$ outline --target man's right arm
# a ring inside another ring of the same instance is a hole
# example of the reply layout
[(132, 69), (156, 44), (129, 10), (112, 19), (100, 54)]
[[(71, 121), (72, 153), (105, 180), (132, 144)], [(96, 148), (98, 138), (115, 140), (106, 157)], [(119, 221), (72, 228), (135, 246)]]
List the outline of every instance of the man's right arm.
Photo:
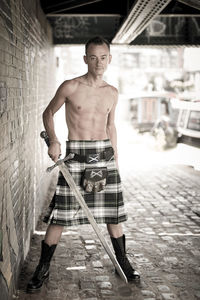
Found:
[(54, 127), (54, 122), (53, 118), (54, 114), (58, 111), (65, 102), (70, 95), (74, 92), (76, 88), (77, 82), (73, 80), (69, 80), (71, 81), (66, 81), (61, 84), (52, 100), (51, 100), (49, 104), (43, 113), (43, 123), (48, 136), (49, 136), (50, 144), (48, 151), (49, 156), (53, 159), (52, 160), (56, 162), (58, 160), (59, 156), (61, 153), (61, 149), (60, 144), (56, 135)]

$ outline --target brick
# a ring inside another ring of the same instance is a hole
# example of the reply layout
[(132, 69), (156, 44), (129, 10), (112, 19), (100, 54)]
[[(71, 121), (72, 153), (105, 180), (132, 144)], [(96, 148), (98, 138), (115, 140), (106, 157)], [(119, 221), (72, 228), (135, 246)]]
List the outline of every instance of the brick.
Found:
[[(38, 132), (40, 131), (42, 122), (41, 117), (41, 111), (48, 103), (55, 91), (54, 77), (49, 75), (50, 65), (44, 64), (45, 58), (54, 60), (50, 42), (42, 29), (40, 24), (37, 19), (37, 15), (32, 15), (33, 11), (26, 11), (26, 16), (31, 22), (32, 27), (25, 23), (24, 16), (25, 12), (21, 7), (21, 0), (17, 3), (13, 0), (8, 2), (4, 1), (1, 7), (2, 15), (6, 18), (7, 22), (0, 22), (0, 59), (1, 63), (0, 74), (0, 112), (2, 128), (1, 127), (0, 160), (0, 176), (4, 175), (4, 186), (5, 194), (3, 208), (9, 207), (9, 212), (3, 211), (6, 216), (10, 219), (13, 211), (15, 223), (11, 223), (7, 221), (7, 231), (4, 233), (11, 232), (16, 236), (20, 249), (19, 256), (16, 261), (11, 255), (12, 251), (6, 251), (4, 254), (4, 260), (1, 267), (4, 277), (9, 278), (8, 273), (3, 272), (11, 262), (12, 263), (13, 277), (13, 281), (18, 271), (19, 263), (26, 253), (29, 242), (29, 235), (33, 228), (33, 204), (36, 200), (36, 211), (39, 212), (43, 204), (45, 183), (51, 179), (43, 180), (43, 185), (41, 185), (42, 179), (47, 162), (47, 158), (35, 162), (35, 157), (41, 157), (41, 148), (35, 148), (32, 141), (38, 139)], [(27, 48), (26, 40), (28, 41), (32, 48), (28, 50), (30, 55), (26, 56)], [(12, 202), (8, 204), (8, 193), (11, 193), (12, 198)], [(36, 180), (32, 180), (35, 173), (37, 173)], [(8, 243), (10, 243), (9, 239), (13, 235), (8, 235)], [(8, 287), (13, 285), (8, 282), (7, 282)], [(47, 88), (44, 94), (43, 87)], [(27, 124), (25, 121), (28, 113)], [(37, 56), (37, 61), (33, 59)], [(30, 106), (25, 106), (26, 102)], [(38, 196), (34, 200), (34, 195)], [(11, 4), (12, 10), (9, 9)], [(10, 228), (15, 225), (15, 228)], [(9, 29), (10, 37), (8, 34)]]
[(198, 299), (200, 299), (200, 290), (196, 291), (195, 292), (195, 297)]
[(96, 276), (96, 281), (103, 281), (101, 282), (105, 281), (108, 281), (109, 280), (109, 276), (105, 276), (104, 275), (100, 276)]
[(163, 293), (162, 295), (162, 299), (165, 300), (178, 300), (178, 299), (174, 294), (170, 293)]
[(177, 257), (164, 257), (164, 261), (170, 264), (176, 265), (178, 262), (178, 261)]
[(164, 285), (158, 285), (157, 287), (160, 292), (165, 293), (169, 292), (170, 290), (170, 288), (168, 286)]
[(92, 250), (96, 249), (96, 245), (85, 245), (86, 250)]
[(151, 298), (149, 297), (154, 298), (155, 297), (155, 293), (151, 292), (153, 291), (147, 290), (141, 290), (142, 295), (145, 297), (146, 300), (146, 296), (147, 297)]
[(102, 282), (98, 282), (98, 286), (102, 289), (111, 289), (112, 288), (112, 284), (113, 283), (104, 281)]
[(102, 261), (93, 261), (92, 264), (94, 268), (103, 268), (103, 266), (101, 262)]

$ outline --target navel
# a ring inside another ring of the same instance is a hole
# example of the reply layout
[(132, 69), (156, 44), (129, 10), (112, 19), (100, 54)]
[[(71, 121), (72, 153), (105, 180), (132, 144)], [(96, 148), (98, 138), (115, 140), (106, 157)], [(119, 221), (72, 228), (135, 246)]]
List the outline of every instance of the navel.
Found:
[(81, 106), (77, 106), (77, 109), (80, 110), (81, 108)]

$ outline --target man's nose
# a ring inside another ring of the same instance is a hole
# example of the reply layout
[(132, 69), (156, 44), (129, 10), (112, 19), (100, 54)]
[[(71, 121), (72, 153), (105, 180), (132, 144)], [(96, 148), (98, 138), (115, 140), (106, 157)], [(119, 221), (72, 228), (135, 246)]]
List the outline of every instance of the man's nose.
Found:
[(97, 65), (101, 65), (101, 60), (99, 59), (97, 59), (96, 62)]

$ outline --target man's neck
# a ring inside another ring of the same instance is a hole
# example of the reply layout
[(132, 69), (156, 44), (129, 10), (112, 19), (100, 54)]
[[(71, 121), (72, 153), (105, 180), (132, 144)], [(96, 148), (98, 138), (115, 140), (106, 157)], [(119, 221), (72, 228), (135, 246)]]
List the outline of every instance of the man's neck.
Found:
[(84, 83), (88, 85), (88, 86), (95, 87), (95, 88), (102, 87), (104, 84), (105, 86), (105, 83), (102, 78), (103, 77), (102, 75), (94, 76), (92, 74), (88, 73), (87, 72), (84, 76), (83, 74)]

